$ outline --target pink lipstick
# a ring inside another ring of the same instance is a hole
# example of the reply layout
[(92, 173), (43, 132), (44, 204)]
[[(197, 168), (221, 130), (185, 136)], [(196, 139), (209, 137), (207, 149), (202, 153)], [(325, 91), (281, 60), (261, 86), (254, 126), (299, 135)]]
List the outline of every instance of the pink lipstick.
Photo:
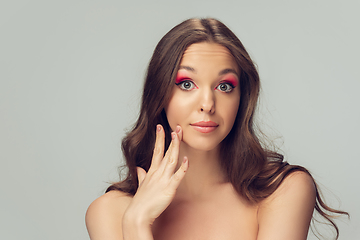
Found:
[(219, 125), (217, 123), (210, 121), (201, 121), (199, 122), (195, 122), (197, 123), (190, 124), (194, 129), (202, 133), (209, 133), (215, 130)]

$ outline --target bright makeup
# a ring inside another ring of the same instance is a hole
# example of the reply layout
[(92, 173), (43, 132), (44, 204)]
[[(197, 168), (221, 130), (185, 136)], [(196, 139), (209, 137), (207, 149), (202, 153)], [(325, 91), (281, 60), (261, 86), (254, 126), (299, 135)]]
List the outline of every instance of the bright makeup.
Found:
[[(221, 142), (230, 132), (236, 118), (240, 102), (240, 85), (239, 75), (237, 71), (238, 66), (228, 49), (218, 44), (202, 42), (190, 45), (183, 54), (178, 71), (175, 75), (173, 81), (175, 86), (171, 96), (165, 107), (166, 116), (171, 129), (175, 130), (178, 125), (182, 127), (183, 135), (182, 142), (187, 146), (186, 149), (195, 149), (201, 151), (217, 151), (217, 147)], [(231, 85), (238, 85), (235, 88)]]
[[(225, 76), (223, 81), (222, 82), (231, 84), (233, 86), (231, 87), (236, 87), (238, 85), (238, 81), (237, 76), (236, 78), (233, 74), (229, 74)], [(182, 82), (186, 80), (190, 80), (190, 77), (185, 73), (187, 72), (179, 71), (177, 75), (175, 80), (175, 84), (178, 85)]]
[(185, 80), (189, 80), (190, 79), (186, 73), (184, 72), (179, 71), (175, 80), (175, 84), (178, 84)]
[(228, 83), (232, 85), (234, 87), (236, 87), (238, 84), (238, 80), (234, 75), (230, 74), (228, 75), (224, 78), (225, 80), (221, 82), (223, 82)]

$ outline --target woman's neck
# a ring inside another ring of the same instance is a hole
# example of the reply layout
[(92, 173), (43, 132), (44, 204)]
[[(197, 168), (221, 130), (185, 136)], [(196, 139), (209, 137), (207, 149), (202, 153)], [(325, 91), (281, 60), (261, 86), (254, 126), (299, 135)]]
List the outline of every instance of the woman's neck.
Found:
[(184, 178), (178, 188), (177, 193), (178, 197), (183, 198), (189, 199), (193, 199), (207, 197), (207, 195), (212, 193), (213, 188), (227, 182), (226, 181), (226, 177), (221, 168), (220, 163), (219, 152), (219, 148), (214, 149), (210, 151), (202, 151), (194, 149), (190, 147), (186, 144), (183, 141), (180, 146), (179, 163), (179, 167), (185, 155), (189, 161), (189, 168)]

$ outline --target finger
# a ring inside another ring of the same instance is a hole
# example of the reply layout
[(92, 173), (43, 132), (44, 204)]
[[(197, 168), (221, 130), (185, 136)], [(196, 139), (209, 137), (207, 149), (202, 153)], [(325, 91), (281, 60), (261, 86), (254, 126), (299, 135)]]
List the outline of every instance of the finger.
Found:
[(176, 128), (176, 133), (178, 134), (180, 142), (181, 142), (183, 137), (183, 133), (182, 129), (180, 125), (179, 124)]
[(149, 171), (157, 170), (164, 156), (165, 135), (165, 133), (163, 127), (159, 124), (158, 124), (156, 128), (156, 138), (153, 154), (151, 165)]
[(146, 172), (143, 168), (139, 167), (137, 167), (137, 171), (138, 183), (138, 187), (140, 187), (140, 186), (144, 180), (146, 176), (147, 173)]
[[(172, 143), (172, 147), (168, 153), (167, 151), (168, 157), (166, 163), (167, 164), (164, 170), (164, 174), (168, 177), (170, 177), (173, 175), (178, 162), (179, 155), (180, 141), (179, 137), (177, 133), (172, 133), (172, 137), (173, 139)], [(181, 129), (179, 129), (180, 131), (181, 133)]]
[(179, 140), (179, 145), (182, 137), (182, 129), (180, 125), (177, 125), (176, 130), (175, 128), (175, 132), (172, 132), (171, 135), (172, 140), (170, 144), (166, 153), (165, 154), (164, 158), (169, 158), (169, 157), (171, 154), (173, 150), (174, 146), (174, 143), (176, 136)]
[(169, 160), (169, 158), (171, 154), (172, 150), (174, 146), (174, 141), (176, 137), (176, 133), (172, 131), (171, 136), (172, 139), (163, 159), (159, 166), (158, 171), (161, 175), (163, 174)]
[(180, 167), (175, 173), (172, 177), (169, 185), (170, 189), (176, 190), (178, 187), (181, 181), (184, 177), (189, 167), (189, 162), (187, 157), (185, 156), (183, 159), (182, 163)]

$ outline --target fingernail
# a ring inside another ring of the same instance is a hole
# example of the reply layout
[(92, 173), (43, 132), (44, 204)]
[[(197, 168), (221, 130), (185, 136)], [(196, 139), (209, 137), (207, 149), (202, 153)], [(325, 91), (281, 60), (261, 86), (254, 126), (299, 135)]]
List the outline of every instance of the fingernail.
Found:
[(173, 140), (174, 140), (176, 136), (177, 135), (173, 132), (171, 133), (172, 139)]
[(179, 133), (181, 129), (180, 126), (177, 126), (176, 129), (176, 133)]
[(161, 130), (161, 126), (159, 125), (158, 124), (156, 128), (157, 132), (160, 132)]
[(186, 156), (185, 158), (184, 156), (183, 163), (186, 163), (188, 160)]

